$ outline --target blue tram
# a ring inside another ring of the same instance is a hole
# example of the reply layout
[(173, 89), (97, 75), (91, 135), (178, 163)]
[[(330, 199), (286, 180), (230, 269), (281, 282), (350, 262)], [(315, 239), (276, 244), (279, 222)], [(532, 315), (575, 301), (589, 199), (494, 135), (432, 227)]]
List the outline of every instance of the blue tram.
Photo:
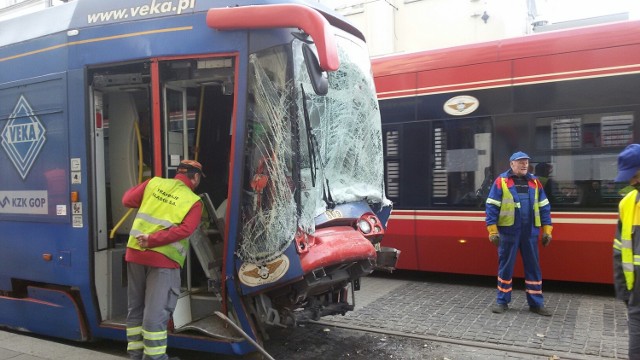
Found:
[(384, 194), (380, 115), (363, 34), (332, 11), (304, 1), (82, 0), (0, 22), (0, 214), (0, 326), (81, 341), (100, 338), (123, 339), (127, 311), (125, 245), (134, 215), (120, 201), (125, 190), (151, 176), (172, 177), (181, 159), (194, 159), (202, 163), (206, 176), (198, 189), (206, 210), (199, 228), (190, 238), (191, 248), (182, 276), (181, 294), (170, 325), (169, 346), (219, 353), (243, 354), (255, 351), (254, 342), (268, 338), (268, 326), (290, 326), (306, 320), (353, 310), (353, 294), (359, 287), (359, 278), (370, 273), (376, 266), (393, 267), (397, 253), (379, 248), (391, 207)]

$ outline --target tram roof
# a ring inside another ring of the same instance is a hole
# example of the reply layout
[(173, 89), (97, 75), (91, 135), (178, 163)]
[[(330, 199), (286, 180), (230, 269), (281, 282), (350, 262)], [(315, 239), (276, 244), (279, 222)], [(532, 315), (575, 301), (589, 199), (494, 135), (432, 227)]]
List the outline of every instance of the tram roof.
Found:
[(384, 76), (423, 71), (434, 69), (510, 60), (552, 54), (566, 53), (583, 50), (614, 47), (631, 43), (640, 43), (640, 21), (635, 20), (570, 29), (561, 30), (493, 41), (410, 53), (394, 54), (372, 58), (373, 71), (376, 76)]
[[(329, 22), (340, 27), (348, 27), (352, 32), (354, 28), (342, 16), (321, 4), (300, 0), (279, 1), (269, 0), (192, 0), (193, 6), (187, 9), (179, 9), (177, 5), (184, 2), (177, 0), (76, 0), (58, 6), (50, 7), (28, 14), (0, 21), (0, 47), (70, 30), (137, 20), (143, 20), (167, 16), (204, 12), (215, 7), (281, 4), (285, 3), (307, 5), (329, 16)], [(358, 30), (359, 37), (364, 38)]]

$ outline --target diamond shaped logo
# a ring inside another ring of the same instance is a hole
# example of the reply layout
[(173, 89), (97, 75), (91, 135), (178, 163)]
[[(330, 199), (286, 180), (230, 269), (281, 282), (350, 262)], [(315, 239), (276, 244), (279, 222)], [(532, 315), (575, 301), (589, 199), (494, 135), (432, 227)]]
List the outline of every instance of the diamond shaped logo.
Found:
[(45, 134), (46, 130), (38, 118), (34, 113), (30, 105), (22, 95), (21, 95), (13, 111), (10, 115), (7, 123), (0, 135), (2, 146), (6, 152), (23, 179), (25, 179), (42, 148), (46, 140)]

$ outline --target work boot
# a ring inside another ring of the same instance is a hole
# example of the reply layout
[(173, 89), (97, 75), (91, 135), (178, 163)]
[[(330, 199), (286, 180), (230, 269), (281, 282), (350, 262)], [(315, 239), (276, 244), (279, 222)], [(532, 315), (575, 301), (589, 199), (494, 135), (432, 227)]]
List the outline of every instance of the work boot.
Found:
[(547, 309), (547, 308), (543, 306), (541, 307), (530, 307), (529, 310), (534, 313), (544, 316), (551, 316), (552, 314), (552, 312)]
[(494, 313), (496, 313), (500, 314), (506, 312), (508, 309), (508, 305), (506, 304), (495, 304), (491, 307), (491, 311)]

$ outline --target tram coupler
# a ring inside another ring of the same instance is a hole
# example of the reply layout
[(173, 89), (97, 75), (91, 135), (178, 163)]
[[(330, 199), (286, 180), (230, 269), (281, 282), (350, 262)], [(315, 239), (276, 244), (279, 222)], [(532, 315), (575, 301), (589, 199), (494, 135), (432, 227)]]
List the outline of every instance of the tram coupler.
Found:
[(397, 262), (401, 251), (397, 249), (389, 247), (381, 247), (376, 251), (377, 255), (377, 260), (374, 269), (391, 273), (396, 269)]
[(307, 308), (303, 310), (298, 310), (290, 313), (288, 319), (288, 325), (296, 325), (300, 323), (303, 323), (312, 321), (316, 321), (325, 316), (333, 315), (337, 315), (339, 314), (344, 315), (345, 313), (354, 309), (354, 304), (344, 303), (340, 303), (335, 303), (324, 306), (320, 308)]

